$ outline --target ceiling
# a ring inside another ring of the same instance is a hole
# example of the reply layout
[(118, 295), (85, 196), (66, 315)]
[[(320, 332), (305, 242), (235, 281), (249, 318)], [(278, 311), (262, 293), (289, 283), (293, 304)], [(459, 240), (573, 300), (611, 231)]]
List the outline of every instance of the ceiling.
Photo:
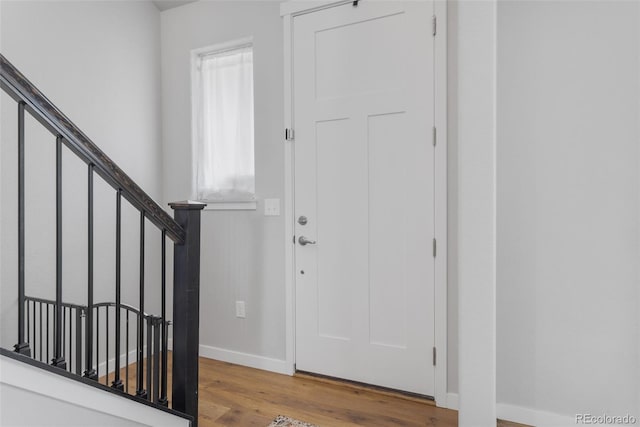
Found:
[(199, 0), (153, 0), (153, 2), (157, 8), (161, 11), (162, 11), (177, 7), (190, 3), (192, 3)]

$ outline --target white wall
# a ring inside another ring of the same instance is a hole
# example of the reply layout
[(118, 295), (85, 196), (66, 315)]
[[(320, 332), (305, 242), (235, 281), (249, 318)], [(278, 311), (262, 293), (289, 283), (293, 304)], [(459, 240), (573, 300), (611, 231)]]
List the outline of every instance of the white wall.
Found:
[[(620, 415), (639, 412), (640, 390), (639, 317), (639, 198), (640, 2), (595, 1), (573, 1), (517, 2), (503, 1), (498, 6), (498, 283), (497, 301), (498, 401), (502, 404), (569, 416), (572, 425), (576, 413)], [(555, 423), (541, 418), (536, 425)], [(528, 414), (526, 410), (515, 410), (516, 415)], [(531, 418), (518, 421), (532, 423)]]
[[(264, 198), (284, 198), (283, 101), (283, 52), (282, 27), (278, 1), (201, 1), (161, 13), (162, 53), (163, 140), (164, 198), (168, 201), (187, 198), (191, 191), (191, 115), (190, 50), (250, 36), (254, 38), (255, 144), (256, 188), (259, 209), (253, 211), (203, 211), (202, 216), (201, 305), (201, 344), (205, 347), (204, 354), (221, 358), (237, 357), (234, 351), (279, 360), (285, 357), (284, 217), (264, 217)], [(235, 318), (235, 300), (246, 301), (246, 319)], [(259, 362), (260, 358), (244, 357), (246, 363)], [(285, 365), (276, 362), (276, 369)]]
[[(159, 12), (151, 2), (73, 1), (1, 1), (0, 51), (38, 87), (108, 155), (147, 192), (157, 200), (161, 197), (160, 80)], [(55, 138), (28, 118), (26, 141), (26, 222), (26, 290), (28, 295), (53, 298), (55, 294)], [(17, 154), (16, 103), (2, 93), (1, 191), (2, 202), (0, 231), (1, 235), (2, 295), (0, 344), (9, 349), (16, 343), (17, 296)], [(86, 300), (86, 173), (86, 166), (66, 150), (63, 156), (64, 251), (63, 260), (64, 300), (83, 304)], [(115, 192), (100, 179), (95, 179), (95, 273), (96, 301), (115, 300)], [(123, 206), (123, 301), (138, 305), (138, 213), (124, 201)], [(148, 225), (146, 274), (149, 309), (159, 310), (160, 234)]]

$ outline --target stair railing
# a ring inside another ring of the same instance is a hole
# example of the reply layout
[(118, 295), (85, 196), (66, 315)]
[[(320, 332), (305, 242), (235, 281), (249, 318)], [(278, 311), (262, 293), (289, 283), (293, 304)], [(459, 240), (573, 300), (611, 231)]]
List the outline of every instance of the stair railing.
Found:
[[(168, 402), (167, 391), (168, 360), (167, 356), (168, 326), (166, 311), (166, 238), (174, 242), (172, 386), (171, 402), (173, 409), (192, 416), (197, 426), (198, 406), (199, 290), (200, 256), (200, 213), (206, 204), (190, 201), (169, 203), (175, 214), (173, 219), (25, 77), (0, 53), (0, 87), (17, 102), (18, 116), (18, 322), (18, 341), (14, 347), (15, 352), (34, 358), (25, 326), (28, 317), (29, 303), (33, 304), (34, 316), (36, 303), (52, 310), (53, 336), (51, 365), (67, 370), (64, 336), (65, 315), (74, 316), (76, 324), (75, 339), (83, 338), (85, 344), (75, 347), (74, 372), (79, 374), (78, 366), (84, 365), (83, 377), (98, 380), (98, 372), (94, 369), (93, 334), (100, 306), (115, 308), (115, 370), (111, 388), (124, 391), (121, 372), (122, 311), (127, 312), (126, 331), (128, 336), (128, 315), (133, 311), (137, 319), (136, 372), (136, 396), (166, 406)], [(25, 113), (28, 113), (55, 136), (56, 152), (56, 275), (55, 302), (25, 296)], [(87, 240), (88, 249), (87, 306), (82, 306), (65, 303), (63, 297), (62, 266), (62, 148), (63, 144), (87, 164), (88, 218)], [(116, 260), (115, 301), (107, 304), (94, 302), (93, 215), (94, 202), (93, 181), (96, 174), (115, 190), (116, 202)], [(140, 253), (139, 308), (135, 309), (122, 303), (121, 264), (121, 211), (123, 197), (140, 212)], [(152, 316), (145, 313), (145, 282), (144, 261), (146, 220), (161, 231), (161, 316)], [(147, 382), (144, 384), (145, 332), (147, 336)], [(84, 333), (78, 334), (78, 327), (83, 325)], [(156, 381), (151, 391), (151, 376)], [(152, 363), (157, 371), (149, 372)]]

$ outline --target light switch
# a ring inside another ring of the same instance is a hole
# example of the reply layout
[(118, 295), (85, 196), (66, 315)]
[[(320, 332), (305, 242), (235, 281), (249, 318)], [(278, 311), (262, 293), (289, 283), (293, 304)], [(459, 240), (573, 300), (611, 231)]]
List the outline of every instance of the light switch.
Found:
[(264, 215), (267, 216), (279, 216), (280, 214), (280, 199), (264, 199)]

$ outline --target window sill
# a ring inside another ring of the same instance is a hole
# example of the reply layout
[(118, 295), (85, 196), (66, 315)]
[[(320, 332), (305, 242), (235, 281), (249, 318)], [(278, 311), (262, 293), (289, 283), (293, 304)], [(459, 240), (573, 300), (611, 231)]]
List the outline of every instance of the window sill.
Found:
[(257, 210), (257, 201), (230, 202), (215, 202), (203, 200), (202, 202), (208, 205), (203, 209), (208, 210)]

